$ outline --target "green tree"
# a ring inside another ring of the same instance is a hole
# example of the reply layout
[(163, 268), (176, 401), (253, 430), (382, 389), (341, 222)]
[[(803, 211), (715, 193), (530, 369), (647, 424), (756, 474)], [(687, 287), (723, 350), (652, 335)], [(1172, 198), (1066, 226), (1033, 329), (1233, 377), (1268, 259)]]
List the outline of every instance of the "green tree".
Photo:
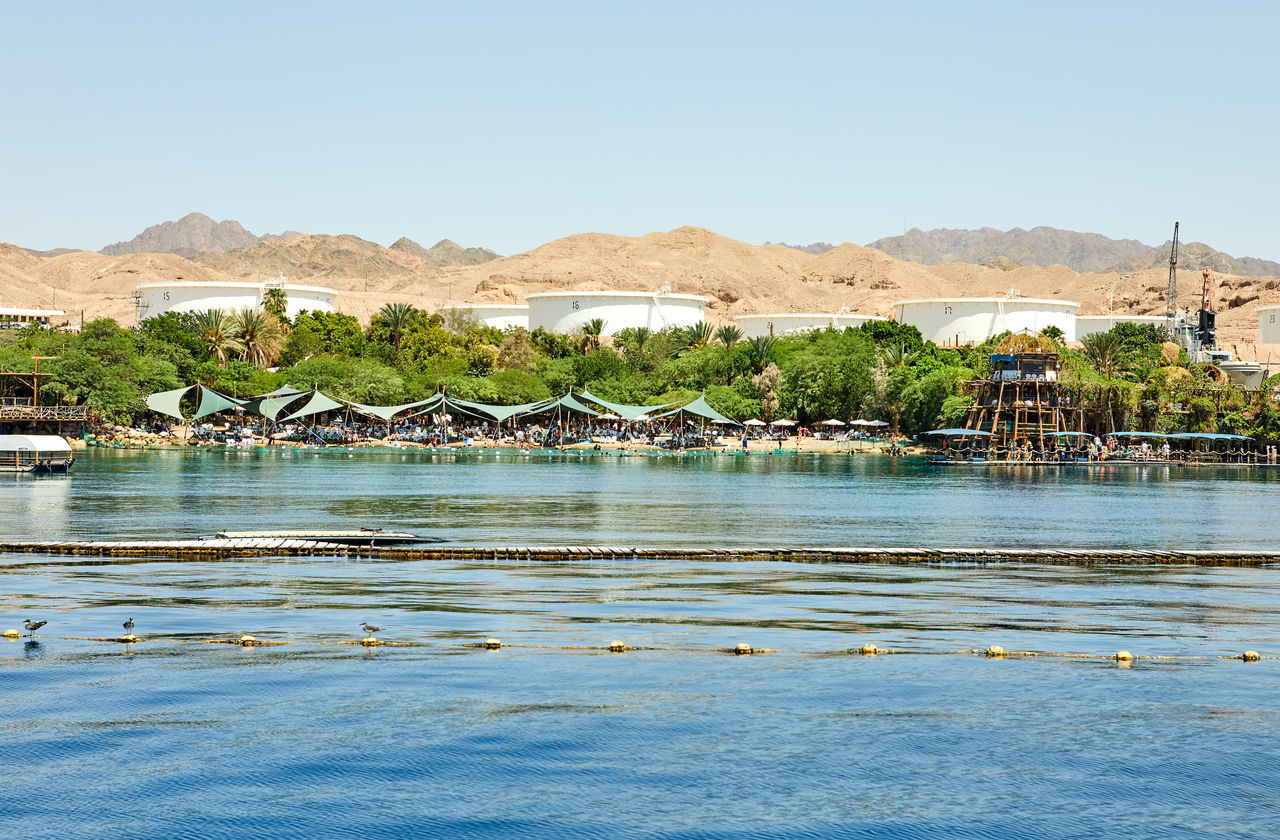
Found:
[(777, 342), (774, 336), (757, 336), (749, 340), (751, 364), (754, 370), (759, 371), (763, 370), (771, 355)]
[(238, 356), (244, 349), (237, 326), (233, 319), (222, 310), (217, 308), (195, 313), (193, 327), (210, 357), (222, 362), (233, 356)]
[(390, 332), (394, 349), (398, 355), (404, 333), (409, 329), (416, 315), (415, 307), (408, 303), (402, 302), (393, 302), (385, 305), (379, 312), (376, 317), (382, 321)]
[(284, 334), (281, 323), (275, 316), (263, 309), (249, 309), (245, 308), (232, 315), (232, 324), (242, 347), (240, 354), (241, 359), (262, 367), (270, 366), (281, 353), (284, 343)]
[(738, 341), (742, 340), (743, 335), (740, 329), (734, 325), (724, 325), (716, 330), (716, 339), (722, 342), (726, 348), (732, 348)]
[(285, 289), (280, 287), (273, 287), (265, 290), (263, 294), (262, 308), (276, 317), (283, 325), (288, 323), (287, 312), (287, 293)]
[(582, 353), (587, 354), (594, 352), (600, 348), (602, 334), (605, 326), (603, 318), (594, 318), (582, 324), (580, 328), (579, 347)]
[(1123, 351), (1123, 343), (1121, 337), (1113, 332), (1092, 333), (1082, 338), (1083, 352), (1085, 357), (1094, 368), (1105, 377), (1110, 378), (1114, 376), (1121, 362)]

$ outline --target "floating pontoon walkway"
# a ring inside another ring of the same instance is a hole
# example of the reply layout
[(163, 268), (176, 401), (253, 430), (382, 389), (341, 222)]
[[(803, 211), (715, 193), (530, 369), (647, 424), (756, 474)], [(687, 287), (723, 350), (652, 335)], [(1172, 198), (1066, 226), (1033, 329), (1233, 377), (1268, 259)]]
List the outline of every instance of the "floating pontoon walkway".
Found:
[(750, 547), (727, 549), (671, 547), (640, 548), (601, 546), (420, 546), (353, 545), (316, 539), (215, 537), (211, 538), (162, 541), (0, 541), (0, 553), (146, 559), (205, 560), (252, 557), (350, 557), (388, 561), (473, 561), (503, 563), (536, 562), (549, 563), (654, 560), (721, 562), (750, 562), (757, 561), (846, 564), (893, 564), (904, 563), (953, 564), (1035, 563), (1061, 565), (1133, 564), (1139, 565), (1261, 566), (1280, 563), (1280, 550), (1173, 550), (973, 548), (904, 548), (874, 547), (796, 548)]

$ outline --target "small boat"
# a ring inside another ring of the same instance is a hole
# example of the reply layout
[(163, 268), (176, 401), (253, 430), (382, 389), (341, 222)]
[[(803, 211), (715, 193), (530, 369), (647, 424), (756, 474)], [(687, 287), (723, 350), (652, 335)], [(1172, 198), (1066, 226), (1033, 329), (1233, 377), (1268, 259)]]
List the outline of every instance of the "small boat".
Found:
[(0, 435), (0, 472), (51, 473), (67, 473), (74, 461), (71, 446), (65, 438), (55, 435)]

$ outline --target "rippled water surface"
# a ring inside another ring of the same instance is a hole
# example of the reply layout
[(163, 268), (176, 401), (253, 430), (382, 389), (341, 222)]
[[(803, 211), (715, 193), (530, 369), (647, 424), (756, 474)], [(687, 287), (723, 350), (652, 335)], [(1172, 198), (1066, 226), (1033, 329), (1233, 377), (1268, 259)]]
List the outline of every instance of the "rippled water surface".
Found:
[[(28, 615), (50, 621), (35, 640), (0, 641), (0, 837), (251, 837), (1274, 837), (1280, 821), (1280, 660), (1223, 659), (1247, 649), (1280, 656), (1280, 570), (1188, 567), (860, 566), (655, 561), (556, 565), (369, 561), (339, 558), (144, 562), (0, 554), (0, 624), (16, 628)], [(1185, 546), (1274, 547), (1280, 480), (1269, 472), (1178, 470), (950, 472), (883, 458), (474, 456), (460, 458), (361, 453), (87, 453), (69, 478), (0, 480), (0, 530), (9, 537), (189, 536), (223, 528), (392, 526), (473, 544)], [(130, 646), (104, 642), (131, 615), (144, 642)], [(361, 620), (384, 626), (378, 638), (407, 645), (360, 648)], [(207, 642), (246, 633), (277, 645), (249, 648)], [(972, 653), (993, 644), (1041, 655), (992, 659)], [(896, 652), (867, 658), (845, 652), (867, 641)], [(740, 642), (775, 651), (747, 657), (722, 652)], [(1105, 657), (1123, 648), (1140, 658), (1127, 668)], [(636, 649), (619, 654), (600, 650), (615, 638)], [(490, 635), (505, 642), (501, 651), (473, 646)]]

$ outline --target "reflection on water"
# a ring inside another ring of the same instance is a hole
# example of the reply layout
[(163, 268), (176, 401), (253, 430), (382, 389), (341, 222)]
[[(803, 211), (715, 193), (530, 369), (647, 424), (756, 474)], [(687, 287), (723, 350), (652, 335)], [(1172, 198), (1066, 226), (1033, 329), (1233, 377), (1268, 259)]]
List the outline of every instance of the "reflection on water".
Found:
[(937, 468), (917, 460), (882, 457), (692, 456), (641, 457), (495, 454), (447, 456), (388, 452), (335, 453), (314, 451), (178, 452), (135, 453), (90, 449), (67, 478), (0, 482), (0, 529), (16, 537), (172, 537), (225, 529), (383, 526), (408, 529), (473, 544), (604, 544), (645, 546), (856, 545), (1179, 548), (1271, 548), (1266, 523), (1280, 519), (1280, 472), (1269, 469), (1155, 467)]
[[(1280, 656), (1280, 579), (1272, 568), (875, 566), (639, 561), (563, 565), (363, 561), (341, 558), (75, 565), (75, 558), (0, 555), (0, 610), (7, 628), (27, 617), (50, 621), (37, 640), (0, 641), (0, 760), (14, 772), (0, 791), (4, 836), (109, 837), (797, 837), (1269, 837), (1280, 818), (1280, 759), (1270, 745), (1280, 733), (1280, 660), (1216, 660), (1249, 649)], [(227, 527), (397, 525), (476, 542), (1045, 544), (1045, 533), (1075, 544), (1152, 544), (1153, 540), (1270, 544), (1251, 518), (1271, 515), (1277, 486), (1269, 474), (1072, 476), (1030, 473), (960, 475), (877, 459), (489, 460), (166, 453), (142, 456), (87, 456), (60, 486), (64, 518), (51, 526), (32, 506), (44, 483), (3, 484), (0, 527), (17, 536), (173, 535)], [(1013, 650), (1178, 657), (1132, 663), (1044, 657), (999, 660), (959, 653), (996, 643)], [(383, 627), (378, 638), (414, 645), (368, 649), (356, 645), (364, 621)], [(117, 634), (129, 615), (143, 641), (131, 646), (82, 640)], [(286, 645), (252, 648), (202, 642), (247, 634)], [(712, 652), (741, 642), (779, 652), (746, 658)], [(842, 653), (869, 641), (903, 653), (869, 658)], [(639, 649), (622, 654), (560, 648), (605, 645), (615, 638)], [(492, 652), (468, 646), (492, 634), (508, 646)]]

